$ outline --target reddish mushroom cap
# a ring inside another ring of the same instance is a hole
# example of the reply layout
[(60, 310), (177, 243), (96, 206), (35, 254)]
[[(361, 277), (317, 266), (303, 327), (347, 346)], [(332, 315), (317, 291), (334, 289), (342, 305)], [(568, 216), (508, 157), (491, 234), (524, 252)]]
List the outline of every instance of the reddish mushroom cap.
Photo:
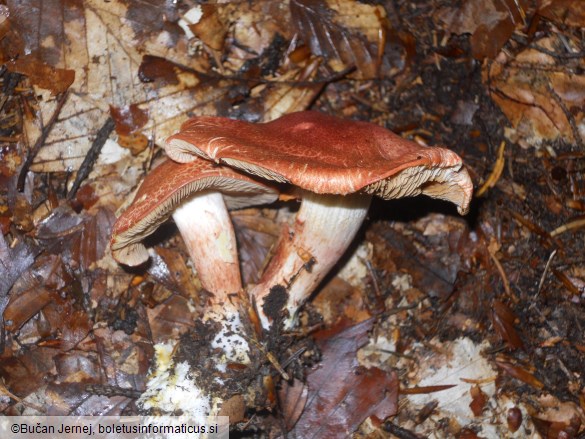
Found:
[(182, 164), (167, 160), (148, 173), (136, 194), (133, 202), (118, 219), (113, 228), (110, 246), (114, 257), (118, 262), (133, 266), (148, 260), (148, 254), (141, 240), (155, 231), (158, 226), (167, 219), (180, 204), (196, 193), (208, 190), (222, 193), (228, 209), (233, 209), (274, 202), (279, 196), (276, 190), (230, 168), (217, 165), (206, 160), (197, 160), (187, 164)]
[(461, 214), (467, 212), (473, 189), (472, 183), (460, 157), (455, 153), (442, 147), (425, 147), (405, 139), (377, 125), (365, 122), (345, 120), (314, 111), (308, 111), (289, 114), (271, 122), (258, 124), (218, 117), (195, 117), (183, 124), (180, 132), (168, 138), (165, 148), (170, 158), (180, 162), (190, 162), (198, 156), (220, 163), (224, 163), (260, 177), (288, 183), (316, 193), (347, 194), (362, 191), (374, 194), (387, 199), (416, 195), (422, 193), (456, 203)]

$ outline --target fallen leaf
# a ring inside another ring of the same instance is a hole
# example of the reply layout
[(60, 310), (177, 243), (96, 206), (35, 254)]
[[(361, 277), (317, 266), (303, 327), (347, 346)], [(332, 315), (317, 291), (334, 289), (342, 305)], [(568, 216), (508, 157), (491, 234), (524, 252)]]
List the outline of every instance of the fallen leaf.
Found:
[(525, 0), (516, 1), (512, 0), (470, 0), (463, 3), (463, 7), (451, 7), (440, 10), (437, 15), (438, 20), (444, 23), (445, 30), (453, 34), (459, 35), (469, 33), (471, 37), (472, 54), (476, 59), (495, 58), (517, 27), (523, 26), (524, 9), (528, 6)]
[(31, 83), (39, 87), (50, 91), (53, 96), (65, 92), (73, 84), (75, 77), (75, 71), (70, 69), (62, 69), (53, 67), (40, 61), (33, 56), (29, 54), (7, 64), (8, 71), (19, 73), (27, 76)]
[(313, 54), (324, 57), (334, 71), (340, 71), (350, 67), (355, 66), (364, 78), (373, 78), (379, 75), (378, 69), (381, 63), (380, 54), (385, 48), (378, 46), (384, 42), (380, 40), (380, 35), (386, 33), (385, 11), (381, 6), (356, 2), (348, 0), (292, 0), (290, 4), (291, 15), (296, 30), (301, 37), (307, 39), (305, 43), (309, 45)]
[(356, 356), (357, 350), (367, 343), (368, 333), (374, 323), (372, 319), (339, 331), (340, 324), (330, 330), (320, 332), (314, 335), (322, 352), (322, 360), (307, 376), (308, 395), (306, 407), (291, 434), (304, 438), (347, 437), (367, 418), (371, 416), (383, 419), (396, 413), (397, 409), (398, 385), (397, 375), (375, 368), (367, 369), (359, 365)]
[(301, 380), (293, 379), (292, 384), (284, 383), (282, 387), (278, 390), (279, 403), (282, 410), (282, 415), (286, 424), (287, 431), (289, 431), (295, 426), (305, 407), (308, 396), (308, 387)]
[(497, 358), (495, 364), (507, 374), (539, 390), (544, 388), (544, 384), (538, 379), (534, 376), (532, 372), (523, 367), (513, 364), (506, 360)]
[(477, 417), (481, 415), (484, 409), (488, 399), (485, 393), (481, 389), (478, 384), (471, 387), (470, 392), (472, 399), (470, 406), (470, 408), (475, 416)]
[(500, 337), (513, 349), (520, 349), (524, 347), (522, 340), (516, 329), (516, 316), (508, 306), (499, 300), (494, 300), (492, 306), (492, 311), (491, 315), (494, 328)]

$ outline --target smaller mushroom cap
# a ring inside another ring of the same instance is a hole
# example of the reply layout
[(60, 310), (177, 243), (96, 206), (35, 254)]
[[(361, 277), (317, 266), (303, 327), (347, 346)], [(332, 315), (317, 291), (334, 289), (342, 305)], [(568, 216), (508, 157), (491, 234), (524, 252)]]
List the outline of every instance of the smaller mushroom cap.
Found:
[(148, 253), (141, 241), (156, 230), (160, 224), (167, 220), (178, 206), (192, 196), (203, 191), (222, 192), (228, 210), (275, 202), (279, 195), (275, 189), (227, 167), (221, 166), (205, 160), (196, 160), (187, 164), (181, 164), (166, 159), (145, 177), (132, 203), (118, 219), (113, 228), (110, 245), (113, 256), (118, 262), (132, 266), (138, 265), (148, 260)]
[(290, 113), (272, 122), (256, 124), (218, 117), (195, 117), (184, 123), (180, 132), (168, 138), (165, 147), (169, 158), (181, 162), (189, 162), (198, 156), (234, 167), (264, 178), (288, 183), (313, 192), (345, 195), (360, 191), (370, 193), (386, 199), (423, 194), (453, 202), (462, 214), (467, 212), (473, 189), (471, 180), (459, 156), (452, 151), (441, 147), (425, 147), (401, 137), (375, 124), (341, 119), (315, 111)]

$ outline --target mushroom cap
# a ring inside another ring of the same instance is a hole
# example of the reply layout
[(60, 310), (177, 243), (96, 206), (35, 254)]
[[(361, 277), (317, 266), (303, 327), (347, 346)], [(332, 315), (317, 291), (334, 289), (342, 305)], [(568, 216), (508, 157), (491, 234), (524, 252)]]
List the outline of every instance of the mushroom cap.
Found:
[(473, 189), (472, 182), (459, 156), (452, 151), (441, 147), (426, 147), (403, 138), (377, 125), (365, 122), (346, 120), (314, 111), (305, 111), (288, 114), (271, 122), (255, 124), (226, 118), (201, 116), (193, 118), (184, 123), (180, 132), (167, 138), (165, 147), (168, 157), (179, 162), (188, 162), (200, 157), (228, 165), (264, 178), (289, 183), (312, 192), (344, 195), (360, 191), (370, 193), (386, 199), (423, 194), (454, 202), (462, 215), (467, 212)]
[(141, 241), (156, 230), (173, 212), (179, 205), (193, 196), (204, 191), (222, 192), (228, 210), (275, 202), (278, 197), (277, 190), (232, 169), (199, 159), (186, 164), (182, 164), (167, 160), (148, 173), (137, 192), (132, 203), (117, 220), (113, 228), (110, 246), (113, 256), (118, 262), (132, 266), (138, 265), (148, 260), (148, 253)]

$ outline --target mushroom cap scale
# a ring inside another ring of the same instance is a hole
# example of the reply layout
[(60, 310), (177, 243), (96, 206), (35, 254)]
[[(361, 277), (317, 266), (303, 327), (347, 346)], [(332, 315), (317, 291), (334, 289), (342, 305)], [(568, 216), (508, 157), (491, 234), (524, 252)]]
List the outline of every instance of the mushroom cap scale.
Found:
[(195, 160), (197, 156), (234, 167), (255, 175), (280, 182), (286, 182), (315, 193), (345, 195), (360, 191), (368, 192), (386, 199), (420, 194), (424, 194), (454, 202), (462, 214), (467, 212), (472, 193), (472, 183), (460, 157), (455, 153), (442, 147), (425, 147), (401, 137), (377, 125), (365, 122), (345, 120), (314, 111), (307, 111), (288, 114), (271, 122), (257, 124), (217, 117), (195, 117), (184, 123), (180, 132), (168, 138), (165, 148), (170, 158), (180, 162)]
[(149, 173), (138, 190), (132, 203), (118, 219), (114, 226), (110, 243), (113, 256), (118, 262), (133, 266), (140, 264), (149, 258), (145, 247), (140, 241), (155, 231), (158, 226), (170, 217), (175, 208), (195, 194), (207, 191), (214, 191), (222, 193), (228, 209), (234, 209), (274, 202), (278, 197), (278, 193), (275, 189), (227, 167), (217, 165), (211, 162), (199, 159), (184, 165), (167, 159)]

